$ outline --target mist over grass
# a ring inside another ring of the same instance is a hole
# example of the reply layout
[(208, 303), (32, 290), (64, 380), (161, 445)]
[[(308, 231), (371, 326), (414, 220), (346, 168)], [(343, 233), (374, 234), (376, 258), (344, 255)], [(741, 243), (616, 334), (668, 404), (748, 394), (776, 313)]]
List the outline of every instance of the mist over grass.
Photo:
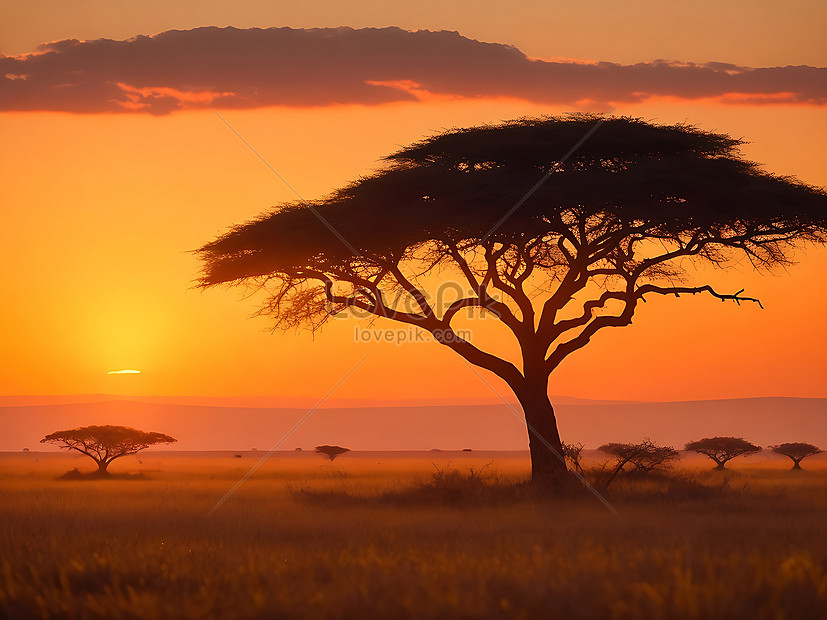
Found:
[(210, 518), (206, 512), (260, 456), (245, 452), (240, 460), (231, 453), (213, 456), (155, 455), (125, 463), (123, 468), (145, 473), (145, 480), (57, 481), (57, 476), (80, 462), (67, 456), (1, 455), (0, 464), (0, 618), (334, 618), (373, 617), (414, 618), (814, 618), (827, 616), (827, 536), (822, 525), (827, 503), (827, 467), (814, 460), (807, 472), (788, 472), (780, 462), (742, 462), (728, 472), (713, 472), (692, 462), (664, 477), (619, 480), (607, 496), (620, 515), (615, 517), (589, 494), (553, 499), (533, 495), (524, 483), (528, 474), (524, 456), (493, 455), (347, 455), (332, 463), (315, 454), (280, 455), (269, 461)]

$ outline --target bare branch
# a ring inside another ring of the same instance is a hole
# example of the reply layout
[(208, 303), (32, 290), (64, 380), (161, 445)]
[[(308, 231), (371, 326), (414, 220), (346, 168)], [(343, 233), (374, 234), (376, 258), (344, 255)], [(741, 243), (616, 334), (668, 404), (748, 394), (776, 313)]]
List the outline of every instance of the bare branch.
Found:
[(740, 306), (741, 302), (750, 302), (757, 303), (762, 310), (763, 306), (759, 299), (750, 297), (744, 297), (740, 296), (744, 289), (742, 289), (733, 294), (722, 294), (715, 291), (710, 285), (706, 285), (694, 287), (661, 287), (653, 285), (645, 285), (637, 289), (636, 293), (638, 297), (642, 299), (644, 295), (651, 293), (663, 295), (668, 295), (673, 294), (678, 297), (681, 294), (694, 294), (707, 293), (723, 301), (733, 301)]

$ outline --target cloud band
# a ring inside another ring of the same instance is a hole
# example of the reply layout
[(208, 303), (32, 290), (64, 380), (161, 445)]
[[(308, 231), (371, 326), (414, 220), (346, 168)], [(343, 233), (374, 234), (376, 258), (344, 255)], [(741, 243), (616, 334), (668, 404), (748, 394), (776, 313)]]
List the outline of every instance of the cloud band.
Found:
[(160, 114), (211, 106), (223, 108), (255, 108), (271, 106), (325, 106), (339, 104), (373, 105), (446, 96), (467, 98), (512, 97), (539, 103), (608, 105), (660, 97), (687, 99), (715, 99), (728, 104), (827, 104), (827, 68), (804, 66), (751, 68), (722, 63), (693, 64), (659, 61), (629, 65), (610, 63), (530, 59), (513, 46), (475, 41), (450, 31), (406, 31), (398, 28), (252, 29), (204, 27), (118, 41), (103, 39), (89, 41), (65, 40), (47, 44), (30, 54), (0, 58), (0, 111), (53, 110), (80, 113), (139, 113)]

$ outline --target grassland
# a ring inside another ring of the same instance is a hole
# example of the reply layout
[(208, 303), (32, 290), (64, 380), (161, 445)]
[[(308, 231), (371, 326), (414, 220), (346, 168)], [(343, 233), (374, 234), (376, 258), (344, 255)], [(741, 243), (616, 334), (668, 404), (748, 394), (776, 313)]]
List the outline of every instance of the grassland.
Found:
[[(528, 473), (525, 454), (350, 454), (331, 463), (309, 453), (275, 455), (210, 517), (207, 513), (260, 456), (255, 453), (181, 456), (157, 453), (126, 459), (112, 470), (144, 471), (146, 480), (56, 481), (56, 476), (85, 462), (62, 454), (0, 454), (0, 616), (8, 618), (412, 618), (811, 619), (827, 617), (827, 462), (813, 459), (807, 472), (791, 473), (783, 461), (733, 463), (730, 473), (710, 472), (705, 461), (691, 460), (670, 478), (619, 483), (608, 498), (619, 513), (616, 517), (590, 495), (546, 500), (512, 484)], [(484, 474), (488, 486), (477, 488), (454, 478), (455, 488), (422, 489), (436, 470), (478, 471), (493, 459)]]

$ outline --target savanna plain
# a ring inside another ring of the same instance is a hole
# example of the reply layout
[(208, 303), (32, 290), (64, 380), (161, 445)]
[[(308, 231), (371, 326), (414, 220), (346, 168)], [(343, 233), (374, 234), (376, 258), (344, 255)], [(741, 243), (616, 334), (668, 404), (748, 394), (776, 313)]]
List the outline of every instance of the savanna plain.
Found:
[(216, 504), (264, 453), (183, 453), (151, 451), (115, 462), (111, 472), (133, 475), (109, 480), (57, 480), (69, 468), (87, 469), (84, 459), (61, 453), (0, 453), (0, 616), (7, 618), (181, 618), (413, 618), (810, 619), (827, 617), (827, 461), (822, 454), (804, 462), (805, 471), (789, 471), (789, 461), (760, 456), (734, 460), (727, 471), (711, 471), (712, 461), (686, 457), (667, 475), (619, 479), (605, 494), (616, 514), (585, 489), (556, 497), (541, 496), (525, 484), (529, 470), (528, 453), (491, 452), (349, 453), (331, 462), (312, 452), (276, 452), (212, 513)]

